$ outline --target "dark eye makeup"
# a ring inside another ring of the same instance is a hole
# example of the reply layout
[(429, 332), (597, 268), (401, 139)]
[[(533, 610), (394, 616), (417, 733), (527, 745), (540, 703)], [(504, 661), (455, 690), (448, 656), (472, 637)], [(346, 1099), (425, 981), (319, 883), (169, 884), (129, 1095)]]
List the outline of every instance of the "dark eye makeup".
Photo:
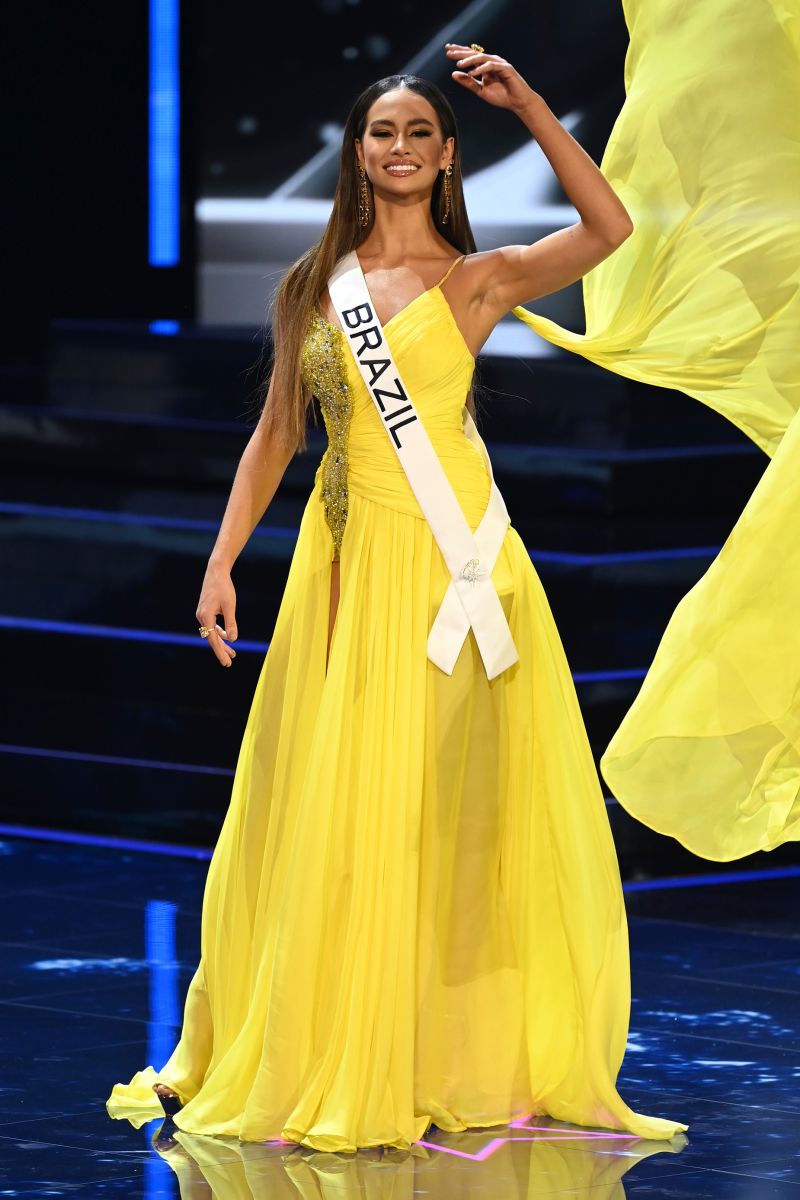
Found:
[[(392, 136), (389, 130), (380, 129), (371, 132), (371, 136), (381, 138)], [(413, 130), (410, 136), (415, 137), (429, 137), (433, 135), (430, 130)]]

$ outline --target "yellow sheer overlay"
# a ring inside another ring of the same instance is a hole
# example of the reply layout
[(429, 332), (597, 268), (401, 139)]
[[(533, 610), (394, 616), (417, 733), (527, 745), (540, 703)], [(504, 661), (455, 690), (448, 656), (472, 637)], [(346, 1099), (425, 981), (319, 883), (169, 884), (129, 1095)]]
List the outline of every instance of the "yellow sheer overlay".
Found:
[[(185, 1133), (237, 1136), (246, 1142), (282, 1138), (327, 1152), (381, 1145), (409, 1148), (432, 1123), (451, 1133), (535, 1115), (662, 1140), (686, 1130), (682, 1123), (633, 1111), (615, 1089), (628, 1031), (630, 991), (626, 916), (613, 838), (568, 665), (540, 582), (518, 532), (510, 525), (492, 575), (519, 653), (519, 662), (489, 682), (472, 635), (449, 676), (426, 659), (428, 631), (450, 583), (450, 575), (360, 375), (347, 350), (342, 380), (328, 374), (341, 333), (317, 327), (306, 344), (330, 412), (341, 393), (353, 397), (348, 443), (348, 515), (341, 547), (341, 597), (325, 667), (333, 537), (322, 510), (323, 463), (303, 516), (282, 602), (248, 718), (228, 809), (208, 873), (201, 924), (201, 960), (187, 992), (181, 1038), (166, 1064), (147, 1067), (113, 1088), (107, 1110), (140, 1124), (160, 1111), (151, 1083), (169, 1083), (187, 1100), (175, 1121)], [(474, 364), (441, 291), (432, 288), (384, 326), (398, 365), (472, 530), (485, 512), (491, 482), (480, 453), (463, 434), (463, 406)]]
[(716, 562), (673, 613), (643, 687), (607, 749), (600, 768), (617, 798), (632, 815), (709, 859), (729, 860), (800, 837), (800, 417), (800, 138), (800, 6), (774, 0), (628, 0), (624, 7), (631, 40), (625, 66), (626, 100), (601, 162), (601, 170), (631, 214), (635, 228), (629, 240), (583, 280), (587, 334), (575, 334), (521, 307), (514, 314), (547, 340), (627, 377), (684, 391), (733, 421), (773, 459)]

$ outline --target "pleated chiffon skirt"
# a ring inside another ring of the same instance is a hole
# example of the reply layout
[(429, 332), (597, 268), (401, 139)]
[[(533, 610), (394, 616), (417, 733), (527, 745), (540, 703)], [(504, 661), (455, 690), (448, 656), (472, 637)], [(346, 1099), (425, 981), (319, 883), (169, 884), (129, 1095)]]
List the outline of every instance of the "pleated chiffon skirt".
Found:
[[(241, 746), (230, 804), (209, 869), (202, 914), (200, 963), (187, 993), (182, 1034), (168, 1063), (149, 1066), (112, 1090), (108, 1112), (141, 1124), (161, 1111), (151, 1086), (157, 1078), (174, 1087), (186, 1102), (175, 1121), (187, 1133), (237, 1136), (245, 1141), (284, 1139), (329, 1152), (381, 1145), (409, 1147), (434, 1123), (445, 1131), (502, 1124), (531, 1112), (663, 1140), (686, 1126), (631, 1112), (616, 1092), (615, 1081), (625, 1048), (630, 1005), (627, 925), (617, 863), (603, 798), (563, 649), (536, 572), (514, 527), (509, 527), (493, 575), (519, 654), (519, 663), (489, 682), (471, 630), (451, 677), (427, 661), (425, 643), (450, 579), (427, 522), (410, 508), (388, 506), (379, 469), (355, 474), (341, 554), (341, 595), (326, 672), (332, 541), (320, 504), (320, 472), (306, 508), (271, 644), (263, 664)], [(475, 528), (487, 495), (479, 488), (467, 517)]]

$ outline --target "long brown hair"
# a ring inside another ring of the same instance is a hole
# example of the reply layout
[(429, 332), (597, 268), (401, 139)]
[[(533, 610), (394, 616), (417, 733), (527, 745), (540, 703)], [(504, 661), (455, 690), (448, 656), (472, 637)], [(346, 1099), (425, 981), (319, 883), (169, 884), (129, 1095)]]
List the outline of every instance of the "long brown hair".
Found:
[[(331, 214), (322, 237), (288, 269), (278, 288), (274, 302), (272, 328), (273, 360), (261, 416), (268, 432), (298, 451), (306, 448), (307, 411), (312, 397), (301, 376), (302, 348), (311, 312), (318, 302), (337, 261), (360, 244), (369, 233), (375, 216), (373, 201), (369, 226), (361, 228), (358, 209), (358, 177), (354, 140), (363, 138), (368, 112), (375, 101), (386, 93), (403, 86), (423, 96), (435, 110), (444, 140), (452, 136), (455, 140), (451, 181), (451, 209), (447, 225), (442, 223), (443, 200), (442, 191), (443, 171), (439, 173), (431, 194), (431, 212), (436, 228), (448, 242), (464, 254), (477, 250), (464, 203), (460, 150), (455, 117), (449, 101), (434, 83), (414, 75), (402, 74), (385, 77), (363, 91), (351, 109), (343, 133), (339, 175)], [(466, 401), (468, 410), (475, 417), (474, 401), (471, 391)]]

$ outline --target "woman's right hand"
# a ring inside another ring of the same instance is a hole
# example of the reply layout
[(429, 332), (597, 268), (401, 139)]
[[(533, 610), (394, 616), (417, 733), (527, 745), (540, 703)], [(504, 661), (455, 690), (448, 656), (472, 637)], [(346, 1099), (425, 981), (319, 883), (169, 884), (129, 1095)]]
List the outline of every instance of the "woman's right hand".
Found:
[[(196, 611), (196, 617), (200, 624), (212, 630), (206, 639), (221, 664), (226, 667), (230, 667), (237, 652), (223, 640), (235, 641), (237, 637), (235, 618), (236, 597), (230, 571), (210, 561), (203, 581), (200, 597)], [(215, 623), (219, 614), (223, 616), (224, 626), (220, 627)]]

